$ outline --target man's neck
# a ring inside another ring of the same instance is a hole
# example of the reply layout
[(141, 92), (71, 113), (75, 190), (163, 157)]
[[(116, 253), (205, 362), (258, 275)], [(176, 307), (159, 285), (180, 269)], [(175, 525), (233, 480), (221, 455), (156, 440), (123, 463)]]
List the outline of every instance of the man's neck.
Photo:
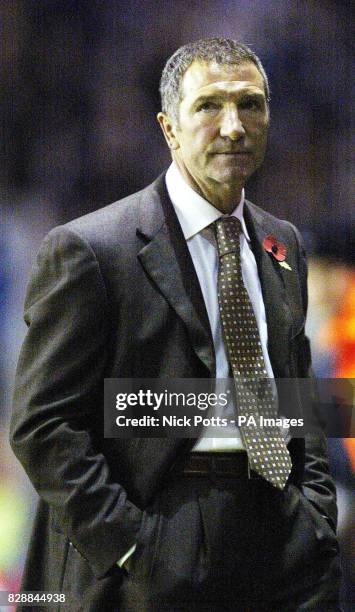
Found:
[(233, 211), (240, 200), (244, 184), (236, 184), (230, 185), (225, 183), (221, 184), (214, 182), (209, 189), (208, 185), (201, 186), (188, 171), (185, 166), (181, 165), (177, 159), (173, 158), (174, 161), (180, 173), (189, 186), (202, 197), (213, 205), (218, 210), (225, 214), (229, 214)]

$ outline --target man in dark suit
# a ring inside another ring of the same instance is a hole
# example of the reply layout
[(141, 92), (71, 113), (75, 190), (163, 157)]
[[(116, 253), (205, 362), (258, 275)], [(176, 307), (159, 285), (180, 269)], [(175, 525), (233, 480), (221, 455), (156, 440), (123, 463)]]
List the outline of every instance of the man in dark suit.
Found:
[[(339, 563), (336, 536), (335, 488), (328, 471), (324, 434), (319, 432), (292, 439), (287, 431), (253, 440), (233, 425), (225, 437), (203, 430), (198, 439), (151, 438), (110, 439), (103, 436), (103, 378), (235, 378), (236, 398), (231, 410), (249, 408), (242, 393), (238, 359), (258, 362), (264, 376), (295, 379), (310, 376), (310, 349), (304, 330), (307, 302), (305, 254), (297, 230), (244, 199), (244, 183), (263, 161), (269, 121), (269, 94), (267, 78), (258, 58), (246, 46), (227, 39), (208, 39), (180, 48), (166, 64), (161, 82), (162, 112), (157, 116), (174, 160), (167, 173), (141, 192), (53, 230), (43, 242), (26, 296), (25, 319), (29, 327), (18, 364), (12, 425), (12, 446), (39, 494), (40, 500), (23, 580), (24, 590), (66, 593), (65, 610), (283, 610), (338, 610)], [(226, 237), (223, 233), (231, 218), (237, 234), (237, 250), (231, 250), (232, 282), (239, 283), (236, 296), (224, 298), (221, 271)], [(229, 308), (238, 310), (242, 298), (244, 314), (237, 313), (241, 334), (251, 329), (254, 340), (242, 341), (235, 335), (236, 357), (228, 328)], [(294, 392), (301, 395), (295, 380)]]

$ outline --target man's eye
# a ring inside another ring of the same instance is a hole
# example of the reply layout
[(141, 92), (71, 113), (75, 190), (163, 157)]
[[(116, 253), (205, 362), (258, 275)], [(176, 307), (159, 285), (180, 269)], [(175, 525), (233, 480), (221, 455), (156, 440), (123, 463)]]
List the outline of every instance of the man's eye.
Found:
[(211, 102), (205, 102), (201, 104), (200, 104), (197, 109), (198, 112), (202, 111), (205, 112), (210, 112), (218, 109), (219, 108), (217, 103)]
[(261, 104), (258, 100), (250, 98), (251, 99), (247, 98), (249, 99), (242, 100), (239, 105), (239, 108), (243, 110), (260, 110), (261, 108)]

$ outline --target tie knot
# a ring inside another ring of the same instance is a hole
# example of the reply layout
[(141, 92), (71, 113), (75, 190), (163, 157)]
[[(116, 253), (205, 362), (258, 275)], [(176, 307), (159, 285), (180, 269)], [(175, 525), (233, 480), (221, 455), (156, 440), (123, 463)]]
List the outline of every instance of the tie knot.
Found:
[(229, 217), (222, 217), (215, 222), (216, 228), (216, 235), (219, 254), (220, 257), (231, 252), (239, 252), (240, 236), (242, 232), (242, 228), (240, 220), (233, 216)]

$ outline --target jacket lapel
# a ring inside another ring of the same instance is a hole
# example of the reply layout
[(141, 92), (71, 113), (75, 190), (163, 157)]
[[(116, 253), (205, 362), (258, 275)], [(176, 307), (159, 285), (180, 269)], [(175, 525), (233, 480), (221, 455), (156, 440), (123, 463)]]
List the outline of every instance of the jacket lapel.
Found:
[(173, 207), (168, 196), (165, 185), (165, 176), (161, 175), (149, 189), (142, 192), (138, 229), (137, 233), (146, 243), (137, 255), (146, 272), (184, 323), (187, 329), (189, 337), (196, 354), (208, 369), (211, 377), (215, 377), (215, 359), (212, 336), (207, 313), (196, 272), (184, 237)]
[(273, 224), (268, 217), (263, 215), (263, 211), (246, 201), (244, 211), (245, 219), (251, 239), (251, 246), (256, 259), (265, 308), (268, 333), (268, 350), (275, 377), (289, 376), (288, 369), (289, 353), (293, 319), (291, 310), (288, 283), (285, 272), (276, 260), (267, 253), (263, 247), (263, 240), (269, 233), (280, 237), (280, 229)]

